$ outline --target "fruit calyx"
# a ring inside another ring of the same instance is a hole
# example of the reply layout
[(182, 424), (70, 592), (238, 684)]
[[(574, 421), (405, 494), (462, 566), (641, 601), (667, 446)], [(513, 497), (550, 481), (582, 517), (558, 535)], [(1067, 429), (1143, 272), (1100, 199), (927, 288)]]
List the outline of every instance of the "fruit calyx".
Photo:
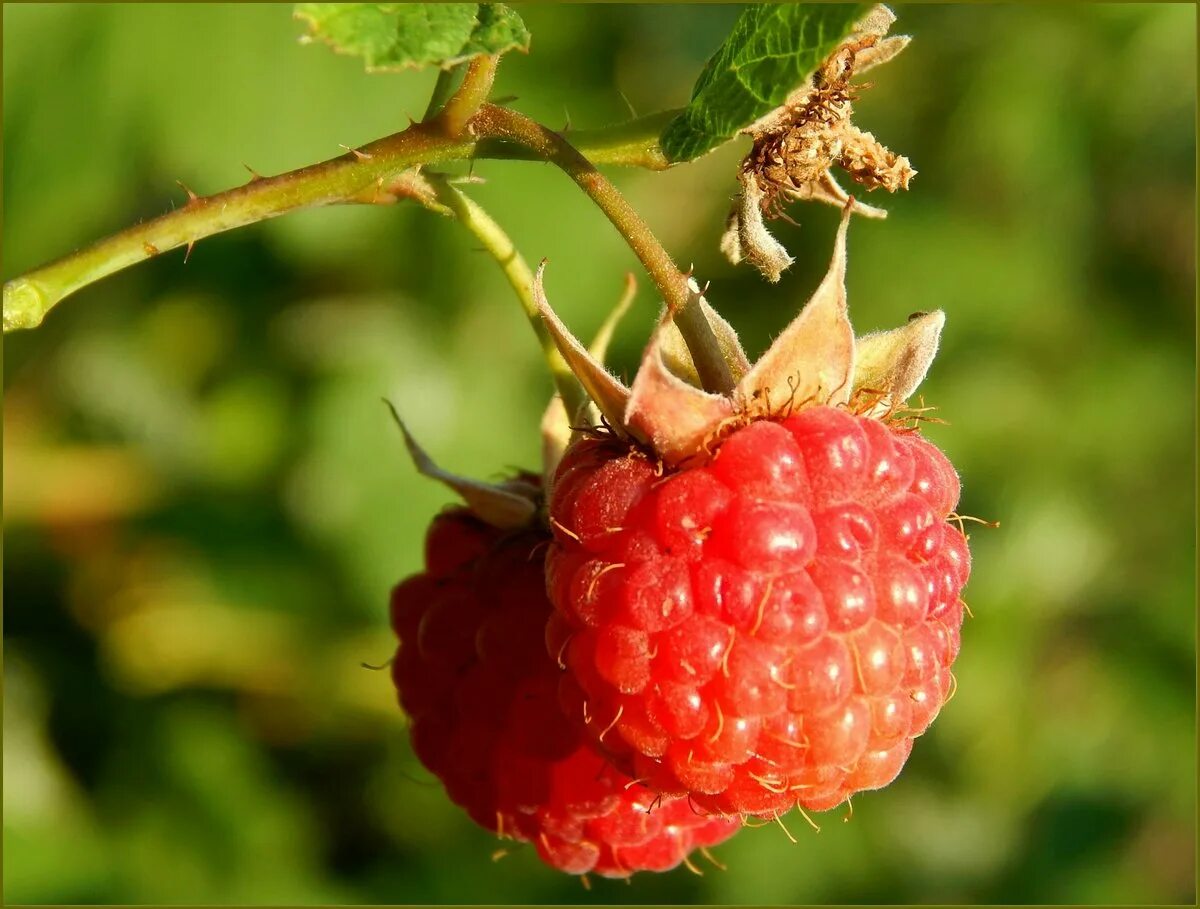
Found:
[(732, 327), (711, 309), (694, 281), (688, 284), (694, 299), (707, 317), (736, 382), (729, 395), (714, 394), (700, 389), (692, 360), (669, 313), (665, 312), (652, 336), (631, 385), (625, 386), (579, 343), (551, 309), (543, 288), (544, 262), (535, 276), (534, 295), (541, 315), (556, 344), (597, 407), (604, 423), (616, 436), (646, 448), (668, 466), (674, 467), (702, 454), (724, 433), (751, 421), (821, 405), (845, 406), (853, 399), (867, 415), (881, 417), (904, 403), (920, 384), (933, 361), (944, 322), (942, 311), (915, 314), (901, 327), (856, 338), (848, 316), (845, 281), (847, 232), (853, 200), (844, 207), (828, 272), (805, 306), (756, 362), (750, 364)]

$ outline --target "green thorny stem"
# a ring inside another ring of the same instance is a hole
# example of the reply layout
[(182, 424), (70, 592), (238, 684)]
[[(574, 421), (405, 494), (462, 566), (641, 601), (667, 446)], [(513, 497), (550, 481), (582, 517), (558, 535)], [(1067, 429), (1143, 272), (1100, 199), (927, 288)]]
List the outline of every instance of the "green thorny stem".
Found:
[[(494, 78), (495, 59), (486, 57), (470, 64), (461, 84), (436, 117), (331, 160), (269, 178), (256, 176), (242, 187), (202, 198), (188, 190), (189, 201), (183, 208), (128, 229), (5, 284), (3, 312), (4, 331), (37, 326), (52, 307), (76, 290), (144, 259), (229, 229), (301, 209), (329, 204), (390, 202), (405, 194), (406, 170), (430, 163), (472, 157), (535, 157), (558, 165), (584, 190), (625, 238), (656, 284), (688, 345), (705, 389), (722, 393), (731, 389), (733, 381), (710, 326), (676, 266), (642, 219), (585, 155), (593, 139), (596, 161), (668, 167), (656, 140), (664, 119), (663, 113), (633, 122), (655, 129), (649, 136), (625, 124), (614, 133), (580, 133), (582, 150), (534, 121), (515, 112), (483, 102)], [(511, 154), (510, 142), (527, 154)]]
[[(409, 128), (329, 160), (272, 177), (256, 177), (243, 186), (209, 196), (199, 196), (178, 209), (125, 230), (5, 283), (3, 297), (3, 331), (37, 327), (49, 310), (71, 294), (107, 276), (159, 254), (241, 226), (307, 208), (340, 203), (383, 203), (396, 201), (390, 190), (392, 181), (402, 181), (407, 170), (420, 165), (475, 158), (538, 160), (530, 150), (472, 134), (450, 139), (433, 123), (413, 123)], [(610, 128), (575, 132), (574, 137), (580, 151), (595, 163), (635, 166), (659, 170), (670, 166), (657, 144), (660, 131), (678, 111), (666, 111)]]

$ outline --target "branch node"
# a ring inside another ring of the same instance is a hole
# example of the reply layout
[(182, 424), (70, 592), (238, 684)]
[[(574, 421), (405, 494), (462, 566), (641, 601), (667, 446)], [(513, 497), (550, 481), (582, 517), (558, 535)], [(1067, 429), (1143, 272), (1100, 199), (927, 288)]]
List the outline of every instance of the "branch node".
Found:
[(436, 119), (442, 133), (454, 139), (466, 133), (474, 135), (470, 128), (471, 122), (486, 102), (492, 88), (499, 59), (498, 55), (480, 55), (471, 60), (457, 89), (446, 102)]

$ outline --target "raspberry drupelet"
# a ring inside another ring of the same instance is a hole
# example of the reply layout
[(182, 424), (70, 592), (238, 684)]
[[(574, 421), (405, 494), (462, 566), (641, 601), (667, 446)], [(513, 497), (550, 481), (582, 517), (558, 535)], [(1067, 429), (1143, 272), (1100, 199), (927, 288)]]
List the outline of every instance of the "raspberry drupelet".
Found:
[(533, 844), (543, 862), (567, 873), (625, 877), (637, 871), (666, 871), (682, 863), (693, 850), (718, 844), (741, 827), (737, 820), (698, 813), (686, 799), (663, 797), (617, 771), (561, 712), (558, 699), (558, 669), (546, 652), (544, 634), (551, 607), (546, 597), (543, 567), (549, 535), (538, 529), (499, 530), (460, 507), (442, 514), (433, 521), (426, 539), (426, 570), (397, 585), (391, 597), (391, 623), (401, 642), (391, 667), (400, 702), (410, 717), (413, 749), (424, 765), (442, 781), (450, 798), (481, 826), (501, 836)]

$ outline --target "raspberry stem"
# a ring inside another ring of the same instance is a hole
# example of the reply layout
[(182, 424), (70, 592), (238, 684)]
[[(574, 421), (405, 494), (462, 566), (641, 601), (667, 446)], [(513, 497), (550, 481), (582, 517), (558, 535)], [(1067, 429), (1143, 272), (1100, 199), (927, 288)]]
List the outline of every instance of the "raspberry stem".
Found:
[(699, 299), (690, 294), (686, 279), (648, 226), (611, 182), (567, 140), (533, 120), (513, 111), (487, 103), (471, 123), (477, 133), (513, 141), (530, 149), (541, 158), (554, 164), (570, 176), (601, 210), (623, 236), (658, 288), (687, 345), (705, 390), (715, 393), (728, 393), (735, 387), (732, 374), (713, 331), (699, 304)]
[[(176, 210), (128, 228), (4, 283), (3, 297), (3, 332), (37, 327), (52, 308), (71, 294), (112, 274), (155, 256), (225, 231), (303, 209), (338, 203), (394, 203), (395, 197), (379, 190), (414, 166), (474, 158), (538, 160), (529, 149), (482, 135), (444, 136), (436, 122), (419, 123), (335, 158), (271, 177), (255, 177), (245, 185), (193, 200)], [(659, 147), (659, 133), (680, 111), (668, 110), (602, 129), (573, 132), (578, 150), (596, 164), (612, 164), (662, 170), (670, 166)], [(454, 74), (448, 71), (438, 82), (435, 98), (449, 94)]]
[(446, 135), (452, 138), (460, 136), (466, 131), (470, 120), (487, 100), (494, 82), (499, 57), (495, 55), (481, 55), (471, 60), (466, 69), (461, 83), (434, 119)]
[[(557, 164), (586, 192), (620, 232), (646, 268), (674, 316), (706, 390), (727, 393), (735, 384), (716, 338), (698, 302), (689, 296), (686, 280), (644, 221), (584, 154), (591, 151), (597, 161), (661, 169), (668, 165), (658, 146), (658, 133), (674, 112), (652, 115), (609, 130), (576, 133), (581, 149), (523, 115), (484, 102), (494, 80), (496, 59), (484, 56), (470, 63), (460, 84), (434, 118), (326, 161), (269, 178), (254, 175), (248, 184), (210, 196), (190, 195), (182, 208), (127, 229), (4, 284), (3, 331), (37, 327), (51, 308), (79, 289), (148, 258), (182, 246), (188, 249), (204, 237), (304, 208), (341, 203), (387, 204), (406, 196), (430, 203), (402, 187), (413, 168), (448, 160), (479, 157), (537, 158)], [(512, 245), (491, 220), (480, 221), (481, 209), (467, 214), (499, 249)], [(505, 271), (519, 294), (528, 283), (528, 268), (515, 263)], [(437, 84), (435, 99), (449, 91), (453, 76), (447, 73)], [(550, 363), (561, 392), (566, 382), (558, 380), (560, 363)]]
[(409, 128), (332, 159), (272, 177), (256, 178), (244, 185), (212, 196), (198, 196), (170, 213), (123, 230), (88, 247), (5, 283), (3, 298), (3, 331), (37, 327), (48, 311), (72, 293), (111, 274), (151, 257), (225, 231), (301, 209), (352, 201), (372, 201), (371, 192), (415, 165), (471, 156), (478, 142), (470, 137), (455, 139), (444, 137), (436, 126), (416, 123)]

